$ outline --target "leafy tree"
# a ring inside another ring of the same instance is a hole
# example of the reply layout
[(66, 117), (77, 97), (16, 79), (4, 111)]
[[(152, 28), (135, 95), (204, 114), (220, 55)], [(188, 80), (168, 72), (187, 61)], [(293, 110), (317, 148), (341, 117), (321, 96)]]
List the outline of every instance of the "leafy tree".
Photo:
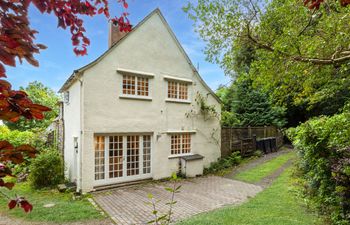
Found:
[(348, 76), (349, 72), (350, 53), (348, 44), (350, 39), (350, 29), (348, 25), (349, 7), (343, 7), (345, 1), (307, 1), (306, 4), (318, 2), (324, 2), (324, 7), (311, 6), (312, 11), (305, 7), (302, 1), (284, 0), (276, 0), (265, 2), (250, 0), (235, 1), (223, 0), (200, 0), (197, 5), (191, 4), (185, 9), (195, 21), (196, 29), (200, 35), (207, 43), (205, 51), (209, 60), (220, 64), (228, 74), (237, 75), (237, 71), (242, 71), (242, 67), (238, 69), (234, 66), (243, 54), (244, 59), (247, 47), (254, 54), (250, 61), (248, 74), (253, 81), (253, 86), (261, 88), (265, 93), (269, 93), (271, 101), (275, 105), (287, 108), (288, 125), (292, 126), (313, 116), (322, 115), (331, 115), (338, 112), (350, 97)]
[(20, 87), (20, 91), (25, 91), (30, 99), (36, 104), (44, 105), (52, 109), (50, 111), (45, 113), (43, 120), (28, 120), (24, 118), (19, 119), (17, 122), (4, 122), (11, 130), (18, 130), (23, 131), (27, 130), (36, 129), (42, 130), (47, 128), (53, 121), (58, 115), (59, 111), (59, 107), (58, 103), (60, 98), (53, 90), (45, 86), (41, 82), (35, 81), (28, 84), (27, 88)]
[(284, 126), (286, 122), (284, 118), (285, 113), (283, 108), (273, 106), (271, 102), (268, 94), (259, 89), (252, 86), (252, 81), (249, 77), (245, 76), (240, 76), (235, 82), (233, 86), (234, 90), (234, 101), (232, 101), (231, 111), (232, 111), (236, 114), (241, 126), (257, 126), (272, 125), (280, 127)]
[[(94, 16), (97, 14), (103, 14), (115, 24), (119, 26), (120, 31), (127, 32), (131, 31), (131, 26), (127, 18), (128, 13), (124, 12), (121, 17), (110, 18), (108, 4), (108, 0), (87, 0), (83, 1), (79, 0), (72, 1), (60, 0), (13, 0), (9, 1), (0, 1), (0, 77), (6, 77), (6, 71), (4, 65), (16, 67), (16, 57), (20, 63), (25, 59), (29, 63), (34, 66), (39, 66), (38, 62), (32, 55), (47, 47), (41, 44), (34, 43), (36, 31), (31, 28), (28, 13), (30, 3), (42, 13), (53, 14), (58, 18), (58, 26), (64, 29), (69, 28), (72, 35), (72, 43), (74, 47), (74, 52), (78, 55), (83, 55), (87, 54), (87, 47), (91, 42), (85, 35), (85, 29), (83, 24), (83, 20), (78, 16)], [(22, 117), (29, 119), (44, 119), (44, 113), (51, 110), (50, 108), (34, 103), (24, 91), (19, 91), (13, 90), (10, 83), (0, 78), (0, 119), (6, 121), (16, 122)], [(14, 183), (9, 182), (5, 182), (3, 178), (7, 176), (14, 176), (7, 164), (19, 164), (23, 163), (24, 156), (34, 157), (36, 152), (34, 148), (28, 145), (23, 145), (15, 147), (7, 141), (0, 141), (0, 187), (5, 187), (12, 190)], [(17, 206), (21, 206), (26, 212), (30, 212), (33, 208), (31, 204), (22, 197), (18, 196), (9, 202), (8, 207), (11, 209)], [(129, 8), (125, 0), (117, 0), (123, 5), (124, 9)]]

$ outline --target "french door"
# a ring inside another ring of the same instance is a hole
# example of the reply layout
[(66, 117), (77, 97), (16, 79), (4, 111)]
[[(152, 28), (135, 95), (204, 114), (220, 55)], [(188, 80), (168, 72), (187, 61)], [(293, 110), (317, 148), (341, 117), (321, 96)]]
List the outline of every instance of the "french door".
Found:
[(129, 181), (151, 177), (151, 152), (152, 146), (151, 135), (119, 135), (103, 136), (97, 135), (94, 137), (95, 167), (95, 185), (109, 184)]

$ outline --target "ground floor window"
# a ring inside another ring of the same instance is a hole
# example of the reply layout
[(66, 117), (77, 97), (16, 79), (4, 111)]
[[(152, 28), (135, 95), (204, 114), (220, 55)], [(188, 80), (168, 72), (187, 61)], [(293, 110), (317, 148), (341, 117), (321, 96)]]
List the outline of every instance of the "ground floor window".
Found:
[(180, 134), (175, 134), (171, 135), (171, 144), (170, 146), (172, 155), (182, 154), (186, 154), (191, 152), (191, 134), (187, 133), (182, 133)]
[(95, 136), (95, 180), (99, 180), (132, 176), (146, 174), (151, 174), (151, 135), (117, 135), (115, 136)]

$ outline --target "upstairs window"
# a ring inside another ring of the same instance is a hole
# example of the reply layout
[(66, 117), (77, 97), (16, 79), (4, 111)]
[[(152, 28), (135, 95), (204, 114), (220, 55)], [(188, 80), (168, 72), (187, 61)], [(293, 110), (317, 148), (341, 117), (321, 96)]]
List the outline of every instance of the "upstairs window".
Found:
[(64, 102), (67, 104), (69, 104), (69, 100), (71, 99), (69, 99), (70, 95), (69, 97), (69, 91), (65, 91), (67, 92), (64, 92)]
[(130, 75), (123, 75), (123, 94), (126, 95), (146, 96), (149, 96), (149, 79), (145, 77), (141, 77)]
[(171, 135), (171, 153), (172, 155), (187, 154), (191, 152), (191, 134), (187, 133), (182, 133), (184, 134), (175, 134)]
[(118, 68), (117, 71), (122, 77), (122, 81), (121, 85), (120, 94), (119, 98), (129, 99), (133, 99), (146, 100), (152, 101), (152, 86), (151, 79), (153, 79), (155, 75), (155, 74), (148, 72), (132, 70), (128, 69)]
[(168, 91), (167, 96), (169, 99), (182, 100), (188, 100), (188, 84), (183, 82), (173, 81), (168, 80)]

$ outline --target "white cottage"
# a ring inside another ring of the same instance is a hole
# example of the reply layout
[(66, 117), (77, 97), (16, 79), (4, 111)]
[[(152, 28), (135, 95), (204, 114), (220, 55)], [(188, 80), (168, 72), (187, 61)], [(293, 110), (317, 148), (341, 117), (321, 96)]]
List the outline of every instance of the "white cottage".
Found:
[[(67, 172), (67, 178), (76, 182), (78, 190), (88, 192), (103, 186), (152, 178), (159, 179), (168, 177), (174, 172), (182, 172), (189, 176), (201, 175), (204, 168), (220, 157), (220, 124), (218, 116), (220, 112), (220, 103), (218, 98), (202, 79), (162, 15), (158, 8), (144, 19), (128, 33), (120, 33), (116, 27), (110, 26), (109, 49), (99, 58), (87, 65), (75, 71), (59, 91), (65, 95), (63, 109), (64, 131), (64, 156)], [(201, 110), (200, 104), (215, 108), (217, 115), (211, 111)], [(205, 101), (196, 101), (199, 97)]]

